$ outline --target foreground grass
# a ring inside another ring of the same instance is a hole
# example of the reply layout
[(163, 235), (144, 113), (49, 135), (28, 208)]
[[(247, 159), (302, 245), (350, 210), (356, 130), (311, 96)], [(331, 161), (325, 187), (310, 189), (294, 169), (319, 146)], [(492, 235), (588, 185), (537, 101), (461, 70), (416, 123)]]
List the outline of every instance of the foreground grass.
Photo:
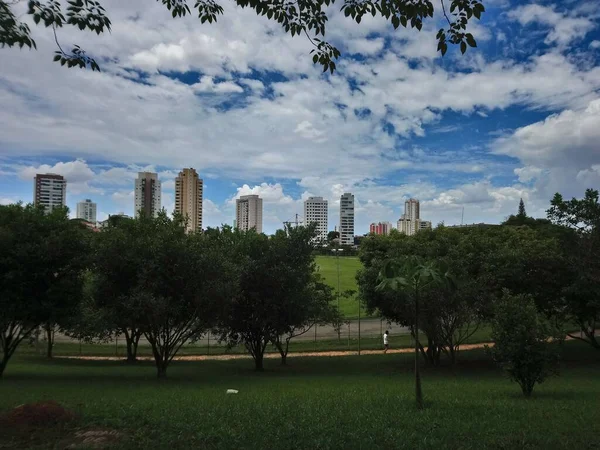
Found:
[[(562, 375), (538, 387), (530, 401), (522, 397), (517, 386), (491, 366), (481, 351), (464, 352), (459, 368), (425, 368), (422, 376), (427, 409), (417, 413), (413, 403), (412, 355), (380, 355), (327, 358), (290, 358), (290, 367), (279, 367), (276, 360), (268, 360), (265, 373), (255, 373), (249, 360), (174, 363), (169, 369), (169, 380), (159, 383), (152, 364), (129, 366), (120, 363), (61, 360), (50, 362), (28, 356), (20, 356), (11, 362), (0, 385), (0, 412), (27, 402), (53, 399), (81, 414), (80, 426), (121, 430), (125, 437), (116, 448), (301, 449), (395, 449), (399, 448), (472, 449), (496, 448), (585, 449), (599, 448), (600, 422), (600, 354), (583, 344), (570, 342), (566, 344)], [(0, 432), (0, 448), (53, 448), (62, 436), (46, 431), (24, 435)], [(224, 395), (227, 388), (239, 389), (239, 395)]]
[[(358, 270), (362, 265), (357, 257), (339, 257), (340, 288), (340, 292), (351, 290), (357, 291), (358, 289), (355, 277)], [(338, 286), (338, 259), (333, 256), (317, 256), (316, 261), (319, 272), (324, 278), (327, 283), (337, 292)], [(345, 317), (354, 319), (358, 317), (358, 299), (355, 297), (350, 299), (340, 298), (340, 310)], [(367, 317), (364, 308), (360, 310), (362, 316)]]

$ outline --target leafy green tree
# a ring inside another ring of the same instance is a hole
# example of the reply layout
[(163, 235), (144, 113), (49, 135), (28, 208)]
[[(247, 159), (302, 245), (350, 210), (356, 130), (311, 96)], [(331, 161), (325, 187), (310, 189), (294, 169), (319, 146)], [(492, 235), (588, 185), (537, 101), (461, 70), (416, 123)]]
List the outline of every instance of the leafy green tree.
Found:
[(445, 284), (450, 286), (454, 284), (453, 279), (448, 270), (433, 262), (423, 260), (417, 257), (409, 257), (402, 260), (389, 260), (385, 262), (379, 276), (380, 283), (377, 288), (386, 291), (391, 291), (393, 295), (408, 296), (414, 302), (415, 320), (413, 329), (415, 338), (415, 380), (416, 400), (418, 409), (423, 409), (423, 401), (420, 374), (419, 359), (420, 344), (419, 339), (419, 332), (420, 300), (423, 294), (429, 288)]
[(274, 336), (272, 343), (280, 353), (282, 365), (287, 365), (287, 357), (291, 340), (305, 334), (318, 324), (325, 324), (337, 321), (340, 316), (337, 309), (332, 303), (334, 299), (332, 288), (324, 282), (316, 272), (313, 279), (299, 292), (281, 299), (278, 309), (281, 315), (279, 321), (281, 328), (278, 335)]
[(68, 220), (66, 209), (55, 208), (50, 214), (45, 214), (43, 208), (37, 208), (31, 205), (14, 204), (0, 207), (0, 344), (2, 355), (0, 362), (0, 375), (1, 377), (11, 357), (21, 342), (29, 337), (41, 324), (57, 322), (71, 312), (80, 300), (83, 283), (83, 272), (87, 264), (88, 244), (87, 233), (82, 228)]
[[(328, 20), (327, 9), (336, 0), (303, 0), (299, 1), (277, 0), (234, 0), (238, 6), (255, 10), (257, 14), (279, 23), (285, 32), (295, 36), (304, 35), (313, 46), (311, 51), (313, 63), (322, 65), (324, 72), (328, 70), (333, 73), (336, 68), (335, 61), (340, 55), (340, 51), (324, 39)], [(53, 60), (69, 67), (90, 67), (94, 70), (99, 70), (98, 63), (76, 44), (70, 51), (64, 51), (57, 38), (56, 31), (64, 26), (72, 26), (99, 34), (111, 29), (111, 23), (100, 1), (90, 0), (29, 0), (27, 14), (31, 16), (36, 24), (42, 24), (47, 28), (52, 28), (58, 48)], [(341, 9), (346, 17), (351, 16), (359, 25), (364, 16), (382, 16), (396, 29), (401, 26), (421, 30), (424, 22), (434, 16), (434, 0), (343, 0)], [(468, 22), (474, 17), (479, 19), (485, 10), (482, 0), (438, 0), (447, 24), (446, 28), (439, 29), (436, 36), (438, 42), (437, 49), (443, 56), (447, 51), (448, 43), (459, 46), (461, 52), (465, 53), (468, 47), (476, 47), (476, 42), (472, 34), (467, 31)], [(19, 1), (0, 0), (0, 46), (37, 48), (28, 25), (20, 21), (14, 10)], [(214, 0), (195, 0), (194, 7), (202, 24), (215, 22), (224, 11), (221, 5)], [(174, 18), (191, 14), (191, 0), (160, 0)]]
[(600, 209), (599, 194), (597, 190), (587, 189), (583, 199), (564, 200), (560, 194), (556, 193), (547, 212), (549, 220), (558, 225), (573, 230), (576, 238), (567, 240), (565, 247), (566, 261), (575, 274), (572, 283), (564, 288), (564, 311), (567, 318), (576, 322), (585, 337), (581, 337), (576, 334), (568, 334), (573, 338), (582, 340), (600, 350), (600, 341), (596, 333), (596, 329), (600, 323), (600, 265)]
[[(114, 289), (113, 279), (118, 278), (124, 262), (131, 262), (129, 256), (134, 255), (135, 259), (125, 295), (119, 296), (119, 313), (125, 315), (143, 334), (151, 346), (156, 365), (158, 378), (166, 378), (168, 366), (183, 345), (198, 338), (208, 330), (216, 325), (224, 304), (231, 297), (233, 287), (230, 268), (218, 241), (211, 239), (213, 235), (187, 234), (185, 228), (185, 222), (182, 217), (169, 218), (163, 209), (156, 218), (143, 217), (133, 221), (126, 227), (109, 228), (104, 234), (117, 233), (106, 239), (97, 252), (97, 270), (99, 293), (110, 292)], [(118, 248), (128, 248), (123, 261), (119, 261)]]
[(312, 308), (311, 304), (304, 297), (307, 288), (314, 279), (315, 269), (312, 240), (315, 234), (314, 224), (307, 227), (287, 228), (270, 237), (250, 231), (246, 232), (224, 230), (225, 239), (231, 242), (231, 249), (226, 251), (236, 263), (238, 270), (238, 293), (229, 304), (219, 328), (221, 332), (221, 339), (232, 345), (243, 344), (254, 359), (256, 370), (263, 371), (263, 359), (265, 350), (269, 342), (275, 341), (295, 327), (301, 325), (307, 311), (300, 309), (307, 306), (309, 313)]
[[(139, 249), (143, 244), (139, 242), (138, 223), (134, 220), (124, 220), (113, 223), (109, 222), (108, 226), (95, 236), (94, 243), (93, 278), (89, 281), (93, 283), (94, 299), (93, 309), (87, 311), (88, 317), (96, 317), (100, 321), (89, 323), (93, 327), (89, 330), (91, 338), (98, 332), (96, 325), (104, 324), (108, 327), (101, 334), (125, 335), (128, 362), (132, 363), (137, 360), (137, 350), (140, 339), (143, 333), (135, 308), (131, 309), (132, 298), (135, 294), (136, 282), (139, 266), (143, 261), (142, 257), (144, 248)], [(85, 335), (85, 330), (80, 328), (79, 332)]]
[(337, 231), (329, 231), (327, 235), (327, 238), (328, 242), (331, 242), (336, 239), (339, 239), (340, 235), (341, 234)]
[(492, 339), (495, 345), (488, 350), (494, 361), (507, 372), (511, 379), (518, 383), (526, 397), (530, 397), (536, 384), (540, 384), (550, 376), (558, 373), (559, 351), (564, 336), (559, 328), (552, 326), (549, 321), (539, 314), (532, 298), (525, 295), (513, 295), (505, 289), (501, 302), (497, 305), (492, 325)]

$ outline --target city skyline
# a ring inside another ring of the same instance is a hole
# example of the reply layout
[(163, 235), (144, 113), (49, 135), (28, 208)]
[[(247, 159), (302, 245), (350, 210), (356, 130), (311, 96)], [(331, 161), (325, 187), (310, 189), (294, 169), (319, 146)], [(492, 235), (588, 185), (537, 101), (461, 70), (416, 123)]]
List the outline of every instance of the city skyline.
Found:
[[(74, 213), (77, 202), (90, 198), (98, 204), (98, 220), (117, 210), (133, 215), (133, 182), (139, 171), (157, 172), (163, 184), (162, 206), (171, 213), (175, 204), (175, 179), (182, 167), (195, 167), (204, 181), (203, 228), (233, 221), (236, 197), (248, 194), (259, 194), (264, 202), (263, 230), (270, 233), (302, 211), (304, 199), (314, 195), (329, 199), (329, 225), (337, 224), (338, 197), (345, 192), (355, 193), (355, 234), (365, 234), (374, 220), (398, 220), (406, 198), (419, 198), (431, 223), (459, 224), (465, 206), (465, 223), (499, 223), (515, 211), (521, 196), (533, 217), (542, 217), (556, 191), (566, 198), (581, 197), (586, 189), (600, 185), (600, 155), (597, 145), (600, 127), (598, 2), (583, 1), (574, 9), (566, 2), (528, 4), (517, 0), (491, 2), (474, 32), (478, 47), (464, 55), (452, 45), (443, 59), (436, 50), (435, 30), (394, 30), (383, 21), (365, 20), (358, 26), (337, 12), (328, 25), (332, 42), (343, 44), (337, 72), (327, 75), (309, 59), (310, 45), (304, 40), (285, 37), (278, 24), (267, 23), (251, 11), (234, 7), (216, 26), (198, 27), (196, 21), (161, 21), (162, 33), (142, 33), (138, 30), (156, 30), (165, 10), (160, 2), (131, 1), (110, 3), (114, 28), (124, 32), (99, 37), (121, 51), (116, 59), (100, 53), (102, 73), (64, 69), (40, 52), (4, 49), (0, 96), (16, 107), (7, 109), (0, 124), (0, 202), (31, 201), (31, 181), (35, 173), (59, 173), (69, 181), (67, 204)], [(54, 46), (52, 35), (40, 29), (40, 49)], [(267, 56), (263, 48), (278, 48), (275, 55)], [(110, 50), (90, 43), (97, 52)]]
[[(342, 229), (342, 202), (346, 196), (347, 206), (352, 211), (351, 216), (354, 222), (354, 194), (346, 193), (340, 197), (340, 202), (337, 214), (340, 222), (332, 229), (328, 228), (328, 217), (331, 213), (328, 200), (321, 197), (312, 196), (303, 201), (303, 216), (296, 214), (296, 219), (306, 225), (314, 221), (318, 224), (317, 231), (320, 239), (326, 239), (328, 232)], [(394, 228), (401, 232), (411, 235), (422, 229), (432, 229), (432, 222), (420, 219), (420, 201), (410, 197), (404, 204), (404, 210), (395, 228), (389, 221), (371, 222), (368, 232), (363, 233), (354, 231), (353, 236), (372, 234), (388, 234)], [(194, 168), (183, 168), (175, 180), (176, 192), (182, 190), (188, 185), (187, 191), (195, 189), (199, 196), (195, 196), (199, 213), (196, 220), (200, 223), (200, 228), (193, 229), (190, 220), (187, 227), (189, 231), (202, 230), (203, 202), (203, 182)], [(97, 224), (106, 223), (106, 219), (112, 215), (119, 215), (130, 217), (123, 211), (109, 213), (103, 220), (96, 219), (96, 203), (86, 199), (77, 203), (76, 213), (71, 212), (71, 217), (85, 220)], [(240, 215), (239, 209), (240, 199), (246, 202), (250, 199), (256, 199), (260, 204), (258, 216), (254, 211), (251, 221), (260, 224), (257, 228), (263, 232), (262, 220), (263, 214), (262, 208), (263, 201), (257, 194), (242, 195), (236, 200), (236, 216), (233, 220), (233, 225), (235, 229)], [(34, 178), (34, 203), (37, 196), (38, 182), (38, 177), (47, 177), (61, 182), (60, 193), (63, 204), (67, 194), (67, 181), (64, 177), (54, 174), (36, 174)], [(161, 188), (162, 184), (157, 173), (147, 172), (138, 172), (138, 178), (134, 181), (139, 191), (140, 180), (148, 179), (152, 181), (159, 202), (162, 195)], [(176, 201), (173, 212), (185, 213), (177, 202), (184, 204), (185, 199), (179, 200), (176, 193)], [(249, 222), (246, 217), (242, 222), (241, 228), (250, 229)], [(347, 237), (344, 245), (350, 245), (350, 238)], [(193, 181), (190, 185), (185, 181), (186, 177)], [(222, 222), (215, 227), (226, 225), (228, 222)], [(407, 216), (417, 218), (411, 222)], [(291, 221), (283, 221), (282, 226), (286, 223)], [(309, 212), (307, 205), (311, 205)], [(406, 220), (406, 224), (400, 223)], [(136, 205), (140, 202), (138, 198)]]

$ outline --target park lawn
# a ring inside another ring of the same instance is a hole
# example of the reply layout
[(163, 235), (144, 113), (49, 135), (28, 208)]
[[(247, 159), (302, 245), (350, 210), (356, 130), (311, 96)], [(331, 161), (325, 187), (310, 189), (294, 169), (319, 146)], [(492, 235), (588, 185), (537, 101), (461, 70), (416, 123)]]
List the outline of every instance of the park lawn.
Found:
[[(115, 449), (180, 449), (195, 448), (218, 449), (458, 449), (516, 448), (565, 449), (598, 449), (600, 430), (600, 353), (581, 343), (567, 342), (561, 375), (537, 387), (532, 400), (523, 399), (518, 387), (492, 366), (482, 351), (465, 351), (459, 367), (424, 368), (422, 380), (427, 409), (419, 412), (415, 410), (412, 369), (413, 357), (409, 354), (309, 358), (291, 356), (288, 367), (280, 367), (276, 360), (267, 360), (265, 373), (255, 373), (250, 360), (175, 362), (169, 369), (169, 379), (159, 383), (151, 363), (141, 363), (134, 366), (113, 362), (63, 360), (47, 361), (29, 356), (19, 356), (9, 363), (4, 379), (0, 380), (0, 414), (20, 404), (43, 400), (54, 400), (82, 415), (78, 427), (89, 429), (115, 429), (123, 434)], [(72, 435), (71, 429), (29, 430), (25, 432), (11, 429), (0, 432), (0, 448), (62, 448)], [(239, 389), (238, 395), (225, 395), (227, 388)]]
[[(340, 292), (350, 290), (359, 291), (355, 277), (357, 272), (361, 267), (360, 260), (356, 257), (339, 257), (340, 277)], [(318, 271), (324, 278), (327, 283), (337, 292), (338, 286), (338, 258), (331, 256), (316, 256), (316, 260)], [(354, 319), (358, 317), (358, 300), (356, 295), (352, 298), (348, 299), (344, 298), (340, 298), (340, 309), (343, 315), (347, 318)], [(366, 318), (366, 313), (363, 307), (360, 314)]]

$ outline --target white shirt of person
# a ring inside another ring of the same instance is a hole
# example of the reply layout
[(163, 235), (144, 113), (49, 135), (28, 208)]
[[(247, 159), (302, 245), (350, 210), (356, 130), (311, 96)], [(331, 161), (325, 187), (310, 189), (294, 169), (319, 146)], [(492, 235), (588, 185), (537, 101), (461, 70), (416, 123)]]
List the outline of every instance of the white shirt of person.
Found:
[(388, 337), (389, 335), (384, 333), (383, 337), (383, 341), (384, 345), (388, 345)]

